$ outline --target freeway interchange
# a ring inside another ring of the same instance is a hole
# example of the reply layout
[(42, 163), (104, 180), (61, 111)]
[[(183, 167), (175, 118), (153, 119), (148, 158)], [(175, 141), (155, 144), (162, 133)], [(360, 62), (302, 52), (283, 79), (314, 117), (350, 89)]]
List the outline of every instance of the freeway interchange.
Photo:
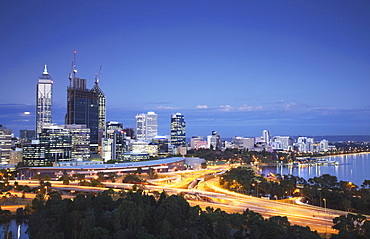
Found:
[[(333, 218), (347, 214), (346, 212), (313, 206), (305, 204), (299, 202), (298, 198), (293, 198), (286, 200), (272, 200), (250, 196), (223, 189), (218, 184), (220, 172), (224, 172), (229, 169), (233, 165), (223, 165), (219, 166), (210, 166), (206, 169), (171, 172), (161, 174), (159, 179), (153, 180), (148, 180), (149, 184), (141, 185), (142, 189), (149, 192), (154, 191), (164, 191), (168, 194), (177, 194), (182, 193), (191, 206), (199, 205), (203, 210), (207, 207), (219, 208), (229, 213), (241, 213), (248, 208), (250, 210), (258, 213), (267, 218), (273, 216), (286, 216), (292, 225), (296, 224), (303, 226), (309, 226), (311, 230), (315, 230), (321, 233), (338, 233), (332, 227)], [(111, 187), (116, 191), (133, 188), (133, 184), (104, 182), (105, 188), (97, 187), (79, 186), (76, 182), (65, 185), (60, 181), (50, 181), (51, 188), (56, 190), (97, 192), (106, 190)], [(35, 180), (17, 180), (18, 184), (33, 187), (39, 186), (39, 182)]]

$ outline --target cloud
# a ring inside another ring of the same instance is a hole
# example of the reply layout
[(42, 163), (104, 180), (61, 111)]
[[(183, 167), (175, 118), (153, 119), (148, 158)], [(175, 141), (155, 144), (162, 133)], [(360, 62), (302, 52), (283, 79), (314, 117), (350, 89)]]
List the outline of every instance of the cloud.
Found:
[(239, 107), (235, 107), (228, 105), (223, 105), (219, 106), (218, 110), (221, 111), (227, 112), (236, 111), (242, 111), (246, 112), (251, 111), (258, 111), (263, 109), (263, 107), (261, 106), (252, 106), (244, 104), (245, 105), (243, 105)]
[(196, 109), (207, 109), (210, 108), (206, 105), (198, 105), (197, 104)]
[(167, 110), (180, 109), (180, 107), (176, 107), (166, 106), (160, 105), (162, 106), (157, 106), (156, 109), (163, 109)]
[(170, 104), (171, 102), (162, 101), (158, 102), (152, 101), (151, 102), (147, 102), (147, 104), (159, 104), (157, 105), (161, 104), (160, 105), (166, 104)]
[(226, 111), (227, 112), (232, 111), (236, 108), (229, 105), (221, 105), (220, 107), (219, 105), (219, 110), (222, 111)]
[(237, 108), (238, 111), (254, 111), (261, 110), (264, 108), (261, 106), (256, 106), (258, 107), (250, 106), (245, 104)]

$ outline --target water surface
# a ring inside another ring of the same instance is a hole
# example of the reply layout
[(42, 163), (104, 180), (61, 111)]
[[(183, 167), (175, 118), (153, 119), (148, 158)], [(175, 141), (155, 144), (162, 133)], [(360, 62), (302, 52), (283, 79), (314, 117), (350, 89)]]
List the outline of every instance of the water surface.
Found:
[(370, 153), (362, 153), (358, 154), (352, 154), (333, 156), (325, 157), (325, 159), (334, 160), (339, 162), (338, 166), (331, 165), (299, 166), (266, 166), (262, 167), (262, 172), (267, 176), (269, 172), (278, 173), (282, 175), (293, 174), (291, 175), (302, 177), (307, 180), (311, 178), (320, 176), (324, 174), (329, 174), (337, 177), (339, 181), (349, 181), (355, 184), (360, 187), (364, 180), (370, 180)]

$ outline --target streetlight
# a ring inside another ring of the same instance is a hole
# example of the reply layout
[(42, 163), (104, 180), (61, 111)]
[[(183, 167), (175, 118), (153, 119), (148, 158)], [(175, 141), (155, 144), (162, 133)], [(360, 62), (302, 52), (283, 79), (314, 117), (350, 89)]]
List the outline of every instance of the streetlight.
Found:
[(325, 215), (324, 220), (325, 218), (325, 236), (327, 233), (327, 225), (326, 221), (327, 211), (326, 199), (324, 197), (323, 201), (324, 201)]
[(256, 187), (256, 197), (258, 197), (258, 181), (257, 184), (253, 183), (252, 184), (253, 187), (257, 186)]

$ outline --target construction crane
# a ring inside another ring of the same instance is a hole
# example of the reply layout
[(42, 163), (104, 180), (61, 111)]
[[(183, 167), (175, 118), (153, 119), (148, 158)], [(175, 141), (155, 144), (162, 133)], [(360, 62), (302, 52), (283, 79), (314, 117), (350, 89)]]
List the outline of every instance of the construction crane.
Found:
[(100, 79), (100, 75), (102, 71), (102, 65), (100, 65), (100, 67), (99, 72), (95, 74), (95, 83), (97, 86)]
[(71, 114), (72, 108), (72, 103), (73, 93), (72, 86), (76, 77), (77, 70), (76, 67), (76, 51), (74, 51), (74, 59), (72, 62), (71, 70), (69, 74), (69, 79), (70, 83), (68, 91), (68, 102), (67, 117), (67, 124), (72, 124), (72, 112)]

